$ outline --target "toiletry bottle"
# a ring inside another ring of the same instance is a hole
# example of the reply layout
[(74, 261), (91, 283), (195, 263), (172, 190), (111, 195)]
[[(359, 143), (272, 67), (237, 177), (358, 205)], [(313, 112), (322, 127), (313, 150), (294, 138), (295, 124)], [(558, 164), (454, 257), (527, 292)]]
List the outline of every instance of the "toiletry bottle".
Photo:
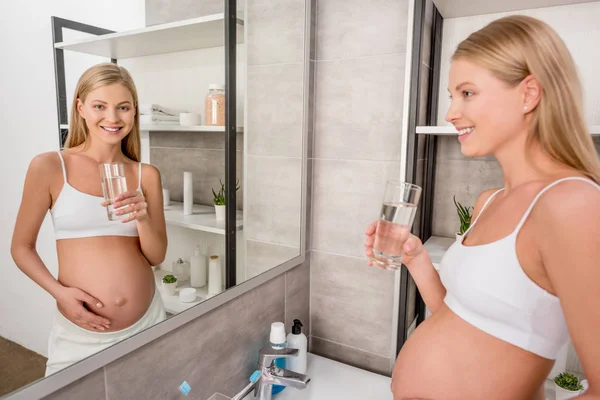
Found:
[(207, 259), (206, 255), (202, 253), (200, 245), (197, 245), (195, 249), (194, 255), (190, 257), (191, 277), (191, 281), (190, 283), (192, 287), (204, 287), (207, 283)]
[(287, 336), (287, 347), (298, 349), (298, 356), (287, 359), (287, 369), (298, 373), (305, 374), (307, 366), (307, 337), (301, 332), (302, 322), (298, 319), (294, 319), (294, 324), (292, 328), (292, 332)]
[[(270, 344), (273, 349), (282, 349), (286, 347), (286, 342), (285, 327), (282, 322), (275, 322), (271, 324), (270, 339)], [(286, 358), (276, 358), (275, 361), (275, 365), (280, 368), (285, 368), (286, 364)], [(272, 394), (276, 394), (279, 393), (285, 389), (285, 386), (277, 385), (273, 385), (272, 390)]]

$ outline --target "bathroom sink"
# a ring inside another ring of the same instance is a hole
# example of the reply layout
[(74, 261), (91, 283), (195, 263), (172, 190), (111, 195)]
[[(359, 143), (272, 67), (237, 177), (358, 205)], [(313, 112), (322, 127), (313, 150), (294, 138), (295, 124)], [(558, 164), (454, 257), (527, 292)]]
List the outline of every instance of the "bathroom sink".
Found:
[[(390, 388), (391, 378), (360, 369), (313, 354), (307, 353), (307, 374), (311, 379), (306, 389), (300, 390), (289, 388), (273, 396), (273, 400), (329, 400), (333, 399), (356, 400), (372, 399), (385, 400), (392, 400), (393, 398)], [(250, 400), (254, 399), (251, 393), (245, 400)]]

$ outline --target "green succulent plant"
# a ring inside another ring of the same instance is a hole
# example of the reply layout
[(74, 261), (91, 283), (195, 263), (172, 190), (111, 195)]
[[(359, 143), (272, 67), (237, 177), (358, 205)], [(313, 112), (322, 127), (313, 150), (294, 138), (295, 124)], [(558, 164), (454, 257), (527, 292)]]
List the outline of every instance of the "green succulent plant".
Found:
[(173, 283), (177, 282), (177, 278), (173, 275), (171, 274), (167, 274), (162, 278), (162, 282), (166, 284)]
[(573, 391), (578, 391), (584, 389), (580, 382), (578, 378), (572, 374), (564, 372), (558, 375), (554, 378), (554, 382), (560, 387), (566, 390)]
[[(213, 201), (214, 205), (225, 205), (226, 203), (226, 191), (225, 186), (221, 180), (220, 178), (219, 181), (221, 185), (221, 186), (220, 190), (216, 193), (214, 189), (211, 189), (214, 197)], [(239, 178), (236, 182), (236, 191), (240, 189), (239, 182)]]
[(455, 197), (454, 195), (453, 200), (459, 217), (460, 223), (460, 228), (458, 234), (462, 235), (469, 229), (471, 222), (472, 217), (473, 207), (466, 207), (460, 203), (456, 201)]

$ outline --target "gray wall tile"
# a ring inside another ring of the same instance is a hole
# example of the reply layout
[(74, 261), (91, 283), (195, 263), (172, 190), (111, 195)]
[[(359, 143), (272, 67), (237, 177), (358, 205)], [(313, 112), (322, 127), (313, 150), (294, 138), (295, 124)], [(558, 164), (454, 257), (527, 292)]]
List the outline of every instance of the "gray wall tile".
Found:
[(244, 227), (246, 238), (265, 242), (282, 244), (295, 247), (300, 245), (301, 193), (301, 186), (302, 160), (297, 158), (263, 157), (248, 156), (246, 164), (248, 177), (245, 196), (247, 196), (246, 223)]
[(305, 0), (250, 0), (247, 5), (247, 60), (248, 66), (283, 63), (291, 63), (304, 62)]
[(300, 252), (299, 247), (292, 247), (279, 244), (267, 243), (248, 239), (246, 242), (246, 268), (247, 274), (246, 279), (250, 279), (279, 265), (295, 257), (299, 256)]
[[(200, 1), (194, 0), (145, 0), (146, 25), (148, 26), (200, 17), (224, 12), (224, 0), (204, 0)], [(237, 4), (238, 12), (243, 9), (246, 0), (238, 0)]]
[[(149, 136), (150, 140), (150, 147), (163, 147), (191, 149), (192, 148), (210, 150), (225, 149), (225, 141), (223, 132), (159, 132), (151, 132)], [(242, 151), (244, 143), (244, 136), (241, 132), (236, 135), (236, 150)]]
[(405, 54), (317, 62), (316, 87), (315, 131), (315, 157), (328, 158), (378, 160), (401, 160), (401, 133), (404, 85), (404, 76)]
[(504, 187), (502, 171), (497, 161), (467, 160), (438, 160), (435, 179), (433, 214), (433, 235), (448, 237), (453, 237), (459, 226), (459, 221), (453, 201), (453, 196), (465, 206), (473, 206), (479, 194), (485, 190), (493, 188)]
[(312, 353), (363, 369), (386, 376), (391, 376), (390, 365), (390, 359), (347, 346), (314, 336), (310, 336), (310, 348)]
[(180, 395), (177, 388), (184, 379), (190, 384), (194, 398), (205, 399), (217, 392), (232, 396), (245, 386), (251, 373), (255, 370), (258, 351), (261, 347), (268, 344), (268, 338), (271, 322), (284, 321), (284, 276), (280, 276), (241, 296), (111, 364), (106, 369), (108, 398), (176, 398)]
[(286, 329), (289, 334), (292, 328), (294, 319), (300, 319), (303, 325), (302, 331), (307, 337), (310, 336), (310, 252), (308, 252), (304, 263), (286, 273), (285, 317)]
[(312, 249), (312, 239), (313, 235), (312, 230), (313, 224), (312, 220), (313, 210), (313, 183), (314, 159), (307, 159), (307, 166), (306, 199), (305, 197), (306, 205), (306, 217), (305, 240), (305, 249), (308, 250)]
[(303, 82), (304, 68), (303, 63), (294, 63), (263, 66), (248, 66), (247, 109), (247, 131), (248, 155), (302, 157), (303, 101), (304, 86)]
[(368, 5), (362, 0), (347, 0), (341, 1), (317, 0), (317, 59), (322, 60), (341, 58), (361, 57), (385, 54), (402, 53), (406, 52), (408, 0), (371, 0)]
[(427, 109), (429, 93), (429, 80), (430, 68), (422, 62), (420, 65), (420, 73), (419, 80), (420, 78), (419, 91), (419, 108), (418, 112), (417, 125), (427, 125)]
[(44, 398), (44, 400), (79, 400), (83, 399), (90, 400), (105, 400), (106, 398), (104, 369), (100, 367), (100, 369), (80, 379), (68, 386)]
[[(163, 187), (169, 190), (171, 199), (175, 201), (183, 201), (183, 171), (191, 171), (193, 179), (194, 204), (213, 205), (213, 195), (211, 189), (220, 190), (219, 178), (224, 181), (225, 177), (225, 160), (223, 150), (213, 150), (160, 147), (150, 147), (150, 162), (159, 169), (162, 179)], [(237, 174), (241, 186), (243, 182), (242, 168), (243, 164), (243, 152), (238, 151), (236, 164)], [(237, 208), (242, 210), (244, 187), (237, 191)]]
[(367, 266), (366, 259), (340, 256), (316, 251), (311, 251), (311, 334), (315, 336), (389, 358), (391, 350), (394, 285), (394, 272)]
[(308, 94), (309, 98), (308, 111), (307, 143), (307, 158), (314, 158), (314, 150), (315, 118), (315, 113), (316, 81), (316, 69), (317, 63), (314, 61), (310, 61)]
[(364, 257), (364, 232), (367, 226), (377, 218), (382, 202), (387, 180), (398, 179), (400, 172), (400, 162), (345, 161), (341, 160), (329, 160), (315, 159), (314, 164), (314, 170), (312, 218), (313, 223), (312, 232), (312, 248), (332, 253), (357, 257)]

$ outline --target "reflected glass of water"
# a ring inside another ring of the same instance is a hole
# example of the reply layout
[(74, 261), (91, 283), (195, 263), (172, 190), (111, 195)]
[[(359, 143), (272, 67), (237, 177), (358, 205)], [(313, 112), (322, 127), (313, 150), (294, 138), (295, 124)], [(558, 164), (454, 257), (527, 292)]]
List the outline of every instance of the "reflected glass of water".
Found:
[(403, 246), (409, 236), (416, 213), (422, 190), (419, 186), (405, 182), (395, 181), (388, 181), (375, 234), (372, 260), (380, 266), (392, 270), (400, 269), (402, 262), (402, 253)]
[(115, 215), (115, 210), (113, 206), (115, 197), (120, 194), (127, 191), (127, 186), (123, 163), (104, 163), (99, 165), (100, 171), (101, 179), (104, 198), (107, 203), (107, 211), (108, 219), (112, 221), (118, 220), (127, 216), (127, 214), (120, 215)]

